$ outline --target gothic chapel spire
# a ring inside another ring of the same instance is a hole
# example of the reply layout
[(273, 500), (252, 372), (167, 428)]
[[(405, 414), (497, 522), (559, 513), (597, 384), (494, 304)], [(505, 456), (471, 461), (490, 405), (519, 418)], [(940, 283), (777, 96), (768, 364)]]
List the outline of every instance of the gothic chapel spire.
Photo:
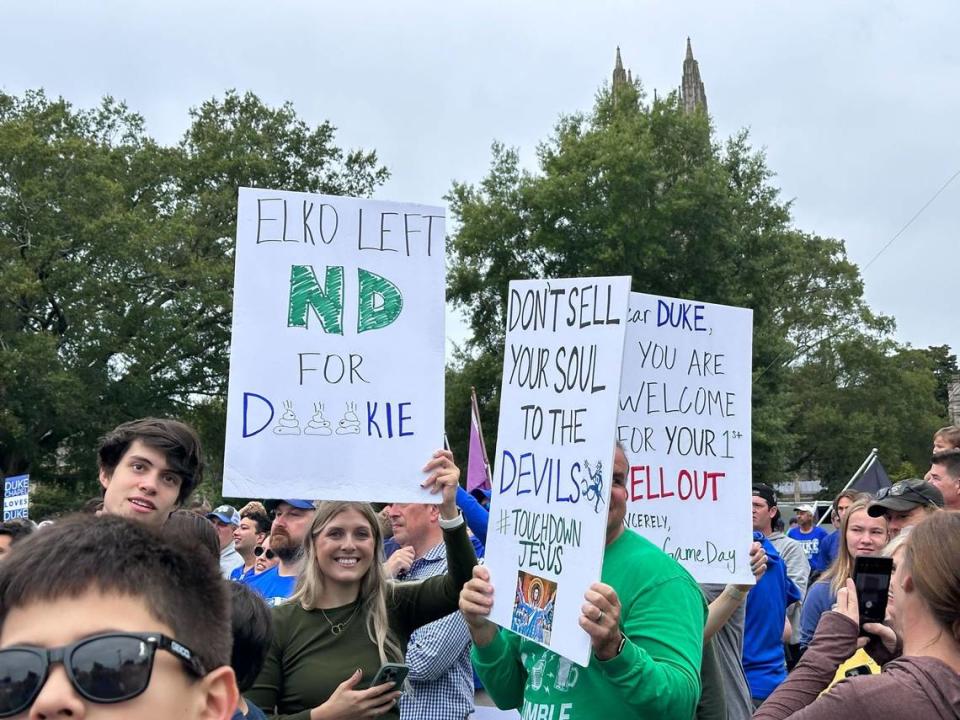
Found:
[(703, 83), (701, 79), (698, 63), (694, 58), (690, 38), (687, 37), (686, 54), (683, 64), (683, 70), (681, 90), (681, 101), (684, 111), (689, 113), (701, 108), (705, 114), (707, 110), (707, 102)]
[(612, 86), (614, 90), (619, 86), (627, 83), (627, 74), (622, 62), (620, 50), (619, 46), (617, 46), (615, 67), (613, 71), (612, 80)]

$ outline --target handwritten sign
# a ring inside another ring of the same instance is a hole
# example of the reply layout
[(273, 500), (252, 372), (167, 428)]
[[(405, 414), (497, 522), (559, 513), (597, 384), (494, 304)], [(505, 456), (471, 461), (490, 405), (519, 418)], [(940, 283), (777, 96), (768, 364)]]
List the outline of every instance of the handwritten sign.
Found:
[(432, 452), (442, 446), (444, 389), (444, 214), (440, 208), (339, 197), (243, 188), (239, 195), (233, 324), (228, 400), (224, 480), (224, 496), (415, 502), (437, 502), (414, 482)]
[(646, 537), (682, 563), (697, 581), (707, 583), (753, 583), (748, 557), (751, 540), (751, 394), (752, 310), (631, 292), (624, 357), (617, 436), (624, 447), (630, 466), (626, 483), (628, 503), (625, 525)]
[(630, 277), (516, 281), (510, 282), (497, 449), (494, 461), (490, 520), (485, 559), (498, 590), (490, 619), (584, 666), (590, 661), (590, 638), (577, 624), (588, 585), (600, 578), (604, 550), (616, 427), (617, 405), (630, 282)]
[(29, 475), (8, 476), (4, 481), (3, 520), (27, 519), (29, 510)]

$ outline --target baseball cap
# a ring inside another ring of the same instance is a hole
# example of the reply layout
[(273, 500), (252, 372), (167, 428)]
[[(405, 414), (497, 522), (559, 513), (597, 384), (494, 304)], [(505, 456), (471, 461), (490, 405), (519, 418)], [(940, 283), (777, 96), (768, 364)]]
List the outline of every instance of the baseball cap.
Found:
[(810, 504), (804, 504), (793, 507), (795, 512), (808, 512), (812, 514), (816, 514), (816, 510), (814, 505)]
[(752, 490), (753, 496), (758, 496), (764, 499), (770, 507), (777, 506), (777, 501), (776, 494), (774, 490), (771, 486), (764, 483), (754, 483)]
[(274, 511), (280, 503), (286, 503), (295, 508), (307, 510), (311, 510), (315, 509), (314, 501), (302, 499), (272, 499), (265, 501), (265, 506), (269, 512)]
[(880, 517), (888, 511), (905, 512), (920, 506), (930, 505), (941, 508), (945, 505), (941, 491), (930, 483), (920, 479), (906, 479), (890, 487), (879, 489), (876, 499), (868, 508), (868, 514), (872, 517)]
[(215, 518), (224, 523), (239, 526), (240, 522), (240, 516), (237, 510), (233, 507), (229, 505), (220, 505), (211, 512), (206, 515), (207, 520)]

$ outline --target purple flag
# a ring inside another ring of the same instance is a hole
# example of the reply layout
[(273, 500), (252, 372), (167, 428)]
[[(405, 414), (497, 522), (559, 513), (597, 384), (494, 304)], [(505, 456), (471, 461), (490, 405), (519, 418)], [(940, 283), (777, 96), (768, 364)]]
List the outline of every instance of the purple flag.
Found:
[(476, 489), (491, 490), (489, 467), (484, 446), (475, 392), (472, 387), (471, 392), (471, 419), (466, 484), (466, 490), (471, 493)]

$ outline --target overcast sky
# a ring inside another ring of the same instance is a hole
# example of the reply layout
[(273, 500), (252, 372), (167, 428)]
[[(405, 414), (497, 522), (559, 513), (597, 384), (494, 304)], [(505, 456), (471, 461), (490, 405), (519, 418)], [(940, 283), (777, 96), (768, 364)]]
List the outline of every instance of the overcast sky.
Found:
[[(948, 344), (959, 350), (957, 305), (960, 271), (960, 177), (869, 267), (874, 256), (960, 167), (960, 92), (959, 2), (810, 1), (700, 2), (517, 2), (398, 2), (244, 1), (56, 2), (22, 0), (4, 3), (0, 42), (0, 88), (13, 95), (38, 86), (87, 108), (109, 93), (145, 116), (149, 132), (162, 143), (176, 143), (188, 125), (187, 109), (229, 88), (252, 91), (273, 105), (290, 99), (307, 123), (333, 122), (341, 146), (375, 148), (393, 175), (377, 197), (440, 205), (453, 180), (476, 182), (486, 173), (493, 139), (517, 148), (532, 169), (536, 144), (548, 136), (559, 114), (589, 109), (597, 89), (610, 78), (617, 44), (626, 64), (648, 89), (665, 93), (679, 85), (686, 37), (692, 37), (718, 139), (747, 126), (756, 147), (764, 147), (784, 198), (793, 199), (793, 219), (799, 229), (844, 239), (850, 258), (862, 267), (868, 303), (897, 321), (897, 338), (917, 346)], [(451, 322), (450, 335), (463, 332)]]

